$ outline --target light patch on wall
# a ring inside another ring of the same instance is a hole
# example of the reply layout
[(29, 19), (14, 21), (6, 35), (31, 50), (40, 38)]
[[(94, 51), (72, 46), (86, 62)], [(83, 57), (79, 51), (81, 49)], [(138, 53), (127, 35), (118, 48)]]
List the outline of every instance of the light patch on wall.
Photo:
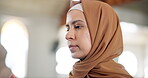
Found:
[(56, 63), (57, 61), (56, 72), (59, 74), (63, 74), (68, 75), (70, 71), (71, 71), (73, 66), (76, 61), (78, 61), (78, 59), (74, 59), (71, 57), (71, 53), (68, 47), (63, 47), (59, 49), (56, 53)]
[(145, 73), (144, 76), (145, 74), (144, 78), (148, 78), (148, 66), (146, 66), (144, 72)]
[(122, 31), (125, 32), (137, 32), (138, 30), (138, 26), (136, 24), (125, 22), (120, 22)]
[(133, 76), (136, 75), (137, 71), (137, 65), (138, 65), (136, 56), (131, 52), (129, 51), (124, 51), (119, 57), (118, 62), (124, 66), (125, 68), (129, 73), (130, 74)]
[(71, 0), (74, 1), (81, 1), (79, 0)]

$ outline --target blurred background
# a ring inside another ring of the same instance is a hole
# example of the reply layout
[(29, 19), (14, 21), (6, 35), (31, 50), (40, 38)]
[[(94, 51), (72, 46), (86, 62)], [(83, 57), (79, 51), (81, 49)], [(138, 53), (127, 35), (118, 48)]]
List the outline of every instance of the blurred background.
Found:
[[(25, 78), (23, 77), (30, 78), (65, 78), (71, 70), (74, 63), (78, 59), (72, 59), (69, 51), (67, 47), (65, 37), (66, 29), (64, 26), (66, 13), (69, 7), (69, 0), (0, 0), (0, 41), (5, 48), (8, 52), (7, 56), (6, 61), (7, 66), (11, 68), (13, 73), (19, 78)], [(124, 51), (121, 56), (114, 60), (124, 65), (126, 69), (130, 74), (136, 78), (148, 78), (148, 0), (101, 0), (111, 5), (114, 9), (118, 15), (120, 20), (123, 33), (124, 47)]]

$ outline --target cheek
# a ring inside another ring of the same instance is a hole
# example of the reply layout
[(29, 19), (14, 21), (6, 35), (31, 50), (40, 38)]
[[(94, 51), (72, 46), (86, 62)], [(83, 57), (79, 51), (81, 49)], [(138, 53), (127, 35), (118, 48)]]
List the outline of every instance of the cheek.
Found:
[(91, 40), (89, 32), (85, 32), (84, 34), (83, 32), (83, 36), (82, 34), (79, 39), (81, 39), (80, 42), (82, 50), (87, 53), (90, 51), (91, 47)]
[(87, 47), (87, 51), (90, 51), (91, 47), (91, 40), (89, 32), (86, 33), (86, 37), (87, 41), (86, 39)]
[(91, 40), (89, 31), (88, 33), (87, 31), (86, 36), (88, 40), (90, 45), (91, 45)]

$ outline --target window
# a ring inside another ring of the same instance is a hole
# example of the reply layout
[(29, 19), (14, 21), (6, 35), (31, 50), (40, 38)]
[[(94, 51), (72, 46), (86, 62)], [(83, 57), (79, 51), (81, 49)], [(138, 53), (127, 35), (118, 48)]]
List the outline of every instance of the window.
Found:
[(20, 21), (15, 19), (10, 19), (12, 20), (8, 20), (3, 26), (1, 32), (1, 42), (2, 44), (6, 49), (8, 53), (7, 52), (6, 62), (7, 66), (11, 68), (13, 73), (18, 77), (25, 77), (26, 71), (27, 58), (28, 46), (28, 33), (26, 28), (24, 24)]

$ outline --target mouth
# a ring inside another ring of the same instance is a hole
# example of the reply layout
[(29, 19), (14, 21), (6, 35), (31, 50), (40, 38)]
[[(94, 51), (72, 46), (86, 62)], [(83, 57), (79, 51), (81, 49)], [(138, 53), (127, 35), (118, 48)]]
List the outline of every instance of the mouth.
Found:
[(69, 48), (72, 53), (76, 51), (78, 49), (78, 45), (69, 45)]

